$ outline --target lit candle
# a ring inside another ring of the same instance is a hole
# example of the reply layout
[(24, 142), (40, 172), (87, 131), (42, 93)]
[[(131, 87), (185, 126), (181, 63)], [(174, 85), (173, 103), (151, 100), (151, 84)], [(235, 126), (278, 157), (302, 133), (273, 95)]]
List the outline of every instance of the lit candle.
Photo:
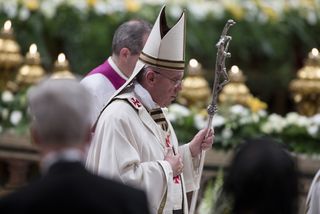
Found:
[(55, 79), (64, 78), (74, 78), (74, 76), (71, 72), (69, 67), (69, 63), (64, 53), (60, 53), (58, 56), (58, 57), (54, 64), (53, 74), (52, 74), (51, 78)]
[(33, 43), (33, 44), (30, 45), (29, 50), (29, 51), (26, 55), (27, 64), (39, 64), (41, 63), (39, 51), (38, 53), (37, 49), (37, 45)]
[(313, 56), (318, 56), (319, 52), (317, 48), (313, 48), (312, 51), (311, 51)]
[(195, 68), (196, 67), (198, 66), (198, 61), (195, 59), (191, 59), (189, 62), (189, 64), (190, 66)]
[(58, 55), (58, 63), (60, 64), (65, 62), (66, 61), (66, 57), (65, 54), (61, 53)]
[(4, 23), (4, 27), (3, 27), (5, 32), (9, 32), (11, 30), (11, 26), (12, 24), (10, 20), (8, 20)]
[(29, 48), (29, 52), (31, 55), (35, 55), (37, 52), (37, 48), (36, 44), (32, 43), (34, 44), (31, 44)]
[(239, 71), (239, 70), (238, 66), (234, 65), (231, 67), (231, 71), (233, 74), (237, 74)]

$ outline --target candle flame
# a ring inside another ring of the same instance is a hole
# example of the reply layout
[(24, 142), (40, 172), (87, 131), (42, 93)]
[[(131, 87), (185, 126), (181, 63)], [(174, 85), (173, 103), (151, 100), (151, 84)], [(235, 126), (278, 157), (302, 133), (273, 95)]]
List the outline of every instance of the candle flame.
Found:
[(58, 55), (58, 62), (61, 63), (65, 61), (66, 59), (66, 58), (65, 54), (61, 53)]
[(34, 43), (30, 45), (29, 50), (30, 54), (35, 54), (37, 52), (37, 48), (36, 43), (35, 45)]
[(196, 59), (192, 59), (189, 61), (189, 65), (192, 67), (197, 67), (198, 65), (198, 61)]
[(239, 72), (239, 70), (238, 66), (234, 65), (231, 67), (231, 72), (235, 74)]
[(318, 56), (319, 52), (317, 48), (313, 48), (312, 51), (311, 51), (313, 56)]
[(4, 23), (4, 31), (9, 31), (11, 28), (12, 23), (10, 22), (12, 21), (8, 20)]

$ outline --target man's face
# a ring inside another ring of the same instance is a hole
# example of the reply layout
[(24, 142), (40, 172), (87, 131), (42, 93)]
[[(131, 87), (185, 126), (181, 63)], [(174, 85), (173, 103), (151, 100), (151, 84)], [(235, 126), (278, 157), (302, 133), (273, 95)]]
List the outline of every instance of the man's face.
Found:
[(169, 105), (175, 100), (177, 96), (179, 91), (182, 89), (181, 84), (184, 72), (180, 70), (167, 70), (158, 68), (154, 69), (150, 68), (154, 73), (156, 82), (155, 85), (152, 90), (151, 94), (153, 99), (156, 103), (162, 107), (165, 107)]

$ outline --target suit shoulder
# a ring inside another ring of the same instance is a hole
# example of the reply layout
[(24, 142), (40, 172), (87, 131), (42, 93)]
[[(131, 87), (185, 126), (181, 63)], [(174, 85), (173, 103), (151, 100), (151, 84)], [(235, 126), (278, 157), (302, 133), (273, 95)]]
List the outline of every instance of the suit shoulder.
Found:
[(146, 195), (144, 191), (141, 189), (131, 186), (124, 184), (118, 181), (107, 178), (102, 177), (97, 175), (95, 175), (97, 179), (99, 179), (101, 183), (100, 186), (102, 187), (103, 185), (105, 189), (111, 194), (115, 196), (117, 195), (118, 196), (122, 198), (124, 197), (127, 198), (134, 198), (142, 200), (146, 199)]

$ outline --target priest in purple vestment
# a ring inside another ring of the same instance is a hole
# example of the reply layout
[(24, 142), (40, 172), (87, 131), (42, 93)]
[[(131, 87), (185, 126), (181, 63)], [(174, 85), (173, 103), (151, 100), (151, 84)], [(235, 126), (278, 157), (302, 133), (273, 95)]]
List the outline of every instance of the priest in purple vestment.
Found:
[(151, 24), (143, 20), (130, 20), (120, 25), (114, 35), (112, 43), (112, 55), (102, 64), (90, 71), (80, 82), (90, 91), (94, 98), (93, 108), (94, 110), (91, 115), (92, 125), (96, 120), (104, 106), (116, 90), (122, 86), (131, 75), (137, 61), (140, 53), (148, 37), (151, 30)]

